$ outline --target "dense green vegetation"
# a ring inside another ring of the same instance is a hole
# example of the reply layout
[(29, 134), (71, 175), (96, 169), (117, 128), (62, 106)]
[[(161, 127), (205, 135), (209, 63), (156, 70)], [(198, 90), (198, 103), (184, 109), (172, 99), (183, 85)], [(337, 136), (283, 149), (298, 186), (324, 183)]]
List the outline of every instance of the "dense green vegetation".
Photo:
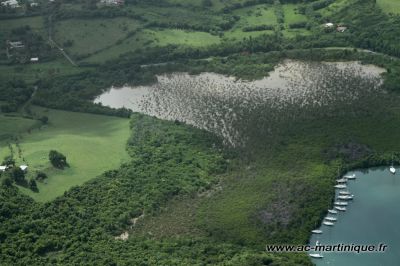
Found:
[[(109, 6), (92, 1), (63, 0), (54, 2), (38, 1), (39, 6), (33, 7), (23, 0), (19, 9), (0, 7), (0, 161), (14, 161), (16, 165), (0, 175), (0, 265), (7, 265), (281, 265), (311, 265), (305, 254), (267, 254), (262, 250), (267, 243), (304, 244), (332, 201), (334, 179), (349, 169), (391, 163), (393, 153), (399, 162), (400, 113), (397, 103), (400, 86), (400, 21), (397, 2), (388, 0), (319, 0), (315, 1), (281, 0), (126, 0), (123, 6)], [(91, 101), (110, 86), (135, 85), (155, 82), (155, 74), (179, 71), (194, 73), (210, 71), (246, 79), (262, 78), (282, 60), (289, 59), (324, 61), (358, 60), (386, 68), (383, 87), (389, 93), (375, 99), (362, 99), (356, 109), (314, 109), (293, 120), (282, 115), (278, 131), (268, 131), (257, 119), (270, 110), (266, 105), (249, 114), (243, 127), (252, 142), (241, 149), (223, 146), (220, 139), (210, 133), (184, 125), (177, 121), (164, 121), (131, 112), (125, 108), (114, 110)], [(66, 156), (69, 168), (50, 163), (52, 149)], [(12, 48), (10, 42), (22, 42), (24, 47)], [(337, 25), (347, 26), (344, 32), (335, 31)], [(324, 28), (326, 22), (334, 22), (334, 29)], [(26, 173), (16, 166), (29, 165)], [(39, 57), (39, 63), (30, 62), (31, 57)]]
[[(307, 263), (304, 257), (276, 256), (232, 244), (215, 243), (203, 237), (195, 238), (175, 238), (164, 241), (140, 238), (131, 238), (126, 241), (113, 239), (132, 223), (131, 219), (142, 214), (149, 215), (157, 212), (167, 199), (174, 195), (196, 193), (208, 188), (217, 181), (216, 174), (223, 172), (227, 164), (218, 149), (218, 141), (208, 133), (171, 122), (165, 122), (135, 114), (132, 124), (132, 136), (127, 147), (133, 160), (116, 171), (110, 171), (80, 187), (76, 187), (54, 201), (44, 204), (36, 203), (21, 194), (13, 187), (2, 185), (1, 190), (1, 256), (3, 265), (17, 264), (117, 264), (122, 265), (143, 264), (200, 264), (204, 262), (215, 264), (246, 265), (250, 264), (291, 265), (302, 262)], [(18, 248), (18, 243), (24, 243), (24, 249)], [(22, 204), (22, 208), (14, 209), (16, 204)]]

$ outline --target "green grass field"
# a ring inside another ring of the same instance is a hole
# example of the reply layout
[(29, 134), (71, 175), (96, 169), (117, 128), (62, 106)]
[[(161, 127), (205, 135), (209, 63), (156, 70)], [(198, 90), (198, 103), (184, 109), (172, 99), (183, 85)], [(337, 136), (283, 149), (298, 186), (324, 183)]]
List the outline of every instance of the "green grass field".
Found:
[(33, 82), (40, 78), (54, 77), (55, 76), (71, 75), (79, 73), (79, 72), (91, 69), (90, 67), (82, 67), (78, 68), (72, 65), (64, 58), (60, 58), (55, 61), (46, 62), (42, 62), (37, 64), (31, 64), (6, 65), (0, 65), (0, 80), (6, 80), (10, 78), (10, 77), (23, 79), (27, 82)]
[(136, 19), (122, 18), (104, 19), (96, 19), (86, 20), (82, 19), (66, 20), (59, 22), (55, 24), (54, 36), (55, 40), (62, 46), (66, 46), (63, 44), (68, 41), (72, 41), (73, 43), (71, 47), (65, 47), (68, 51), (75, 55), (87, 55), (114, 45), (120, 40), (122, 40), (131, 32), (139, 28), (141, 24)]
[(331, 16), (345, 8), (349, 7), (347, 6), (353, 1), (351, 0), (337, 0), (328, 6), (322, 9), (318, 10), (323, 16), (327, 17)]
[(282, 5), (283, 11), (284, 9), (285, 19), (285, 23), (288, 24), (301, 22), (306, 21), (308, 20), (306, 16), (302, 14), (298, 13), (297, 9), (296, 11), (297, 6), (292, 4), (288, 4), (286, 5)]
[(169, 44), (173, 44), (184, 45), (195, 47), (206, 46), (219, 43), (220, 42), (220, 38), (205, 32), (198, 32), (181, 30), (171, 29), (167, 29), (165, 30), (146, 30), (147, 35), (152, 36), (155, 40), (154, 45), (164, 46)]
[(30, 129), (35, 127), (40, 123), (36, 120), (30, 119), (17, 116), (7, 116), (0, 113), (0, 145), (2, 145), (0, 152), (0, 161), (4, 158), (7, 152), (4, 148), (4, 141), (8, 140), (14, 136), (26, 133)]
[(113, 46), (107, 49), (105, 49), (83, 60), (83, 61), (91, 63), (103, 63), (109, 60), (118, 58), (121, 55), (128, 52), (133, 52), (136, 50), (145, 46), (149, 47), (160, 46), (165, 46), (170, 44), (185, 45), (185, 46), (198, 47), (208, 46), (213, 44), (217, 44), (220, 42), (220, 38), (205, 32), (180, 30), (176, 29), (146, 29), (129, 38), (126, 39), (120, 43)]
[(122, 41), (123, 42), (113, 45), (113, 46), (98, 52), (87, 58), (83, 59), (84, 62), (93, 63), (103, 63), (108, 60), (117, 59), (121, 55), (125, 53), (132, 52), (139, 48), (144, 46), (146, 43), (149, 44), (146, 34), (140, 32), (135, 35)]
[(1, 20), (0, 26), (0, 30), (1, 32), (6, 31), (10, 31), (16, 28), (27, 26), (28, 26), (36, 32), (39, 32), (43, 34), (45, 33), (44, 22), (44, 18), (41, 16), (37, 16), (33, 17), (29, 17), (14, 19), (7, 19)]
[[(72, 186), (80, 185), (89, 180), (101, 174), (105, 171), (118, 168), (122, 162), (126, 161), (129, 157), (125, 149), (126, 142), (130, 134), (129, 125), (129, 119), (125, 119), (105, 116), (71, 112), (52, 110), (47, 111), (41, 108), (32, 108), (39, 115), (45, 115), (49, 117), (49, 125), (39, 130), (35, 130), (28, 134), (24, 134), (19, 142), (21, 153), (20, 157), (16, 151), (18, 149), (16, 145), (12, 145), (14, 152), (14, 157), (18, 164), (26, 163), (29, 167), (27, 178), (34, 176), (37, 171), (43, 171), (48, 175), (48, 179), (44, 182), (38, 182), (39, 193), (35, 193), (26, 188), (20, 188), (23, 192), (31, 196), (38, 201), (49, 201), (62, 194)], [(48, 152), (53, 149), (59, 151), (66, 155), (70, 167), (63, 170), (57, 170), (50, 165), (48, 158)], [(7, 153), (7, 146), (2, 145), (2, 154), (3, 158)], [(14, 128), (21, 131), (25, 128)], [(24, 125), (20, 123), (17, 125), (21, 127)]]
[(274, 12), (274, 7), (270, 5), (255, 5), (257, 6), (253, 6), (239, 9), (234, 12), (234, 14), (239, 16), (241, 17), (238, 23), (239, 28), (240, 27), (250, 26), (269, 25), (275, 25), (277, 24), (277, 20), (276, 16)]
[(399, 14), (400, 12), (400, 1), (396, 0), (378, 0), (376, 1), (378, 5), (381, 9), (387, 13)]

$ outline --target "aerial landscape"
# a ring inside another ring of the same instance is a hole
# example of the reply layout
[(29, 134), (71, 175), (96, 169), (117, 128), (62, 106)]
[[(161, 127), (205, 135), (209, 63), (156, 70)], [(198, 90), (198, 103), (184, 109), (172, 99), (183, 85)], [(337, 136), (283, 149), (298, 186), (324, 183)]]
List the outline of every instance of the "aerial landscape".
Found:
[(0, 265), (261, 265), (282, 266), (309, 265), (353, 266), (400, 265), (400, 213), (397, 206), (400, 200), (400, 1), (396, 0), (0, 0)]

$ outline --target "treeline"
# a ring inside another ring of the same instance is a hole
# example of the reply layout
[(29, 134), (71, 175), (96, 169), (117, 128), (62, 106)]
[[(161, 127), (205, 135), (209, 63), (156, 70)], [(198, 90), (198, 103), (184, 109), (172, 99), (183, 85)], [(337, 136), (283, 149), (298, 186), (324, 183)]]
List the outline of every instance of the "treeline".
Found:
[(146, 23), (146, 27), (173, 28), (182, 29), (207, 32), (214, 34), (220, 31), (225, 31), (231, 29), (235, 23), (240, 18), (237, 16), (224, 16), (222, 21), (215, 24), (209, 23), (200, 23), (200, 21), (196, 22), (188, 21), (153, 21)]
[(249, 26), (243, 27), (242, 31), (244, 32), (259, 31), (270, 30), (274, 30), (275, 28), (275, 26), (273, 25), (257, 25), (255, 26)]
[(18, 79), (8, 79), (10, 80), (5, 80), (1, 82), (0, 87), (0, 101), (4, 101), (4, 103), (0, 103), (0, 111), (6, 113), (12, 112), (16, 112), (21, 105), (29, 100), (34, 90), (32, 86), (27, 84), (24, 80)]

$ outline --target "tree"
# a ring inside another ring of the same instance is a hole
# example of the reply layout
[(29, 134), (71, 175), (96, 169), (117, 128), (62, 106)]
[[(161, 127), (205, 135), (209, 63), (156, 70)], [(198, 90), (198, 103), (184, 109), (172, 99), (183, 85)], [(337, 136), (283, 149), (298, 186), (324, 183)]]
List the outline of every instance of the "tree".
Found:
[(2, 181), (2, 185), (6, 187), (10, 187), (11, 186), (13, 181), (12, 180), (10, 177), (5, 177)]
[(35, 180), (33, 179), (34, 178), (30, 179), (28, 184), (30, 189), (33, 191), (38, 191), (37, 185)]
[(59, 152), (54, 150), (51, 150), (49, 153), (49, 159), (52, 165), (57, 168), (61, 169), (65, 169), (63, 168), (68, 166), (68, 165), (67, 161), (66, 156)]
[(9, 166), (15, 166), (15, 161), (12, 156), (6, 156), (3, 160), (2, 165)]
[(25, 174), (23, 170), (22, 170), (18, 167), (13, 167), (11, 171), (11, 175), (14, 180), (17, 184), (21, 184), (25, 182)]
[(43, 116), (38, 119), (42, 122), (42, 123), (46, 125), (47, 123), (48, 125), (48, 120), (49, 120), (47, 116)]

